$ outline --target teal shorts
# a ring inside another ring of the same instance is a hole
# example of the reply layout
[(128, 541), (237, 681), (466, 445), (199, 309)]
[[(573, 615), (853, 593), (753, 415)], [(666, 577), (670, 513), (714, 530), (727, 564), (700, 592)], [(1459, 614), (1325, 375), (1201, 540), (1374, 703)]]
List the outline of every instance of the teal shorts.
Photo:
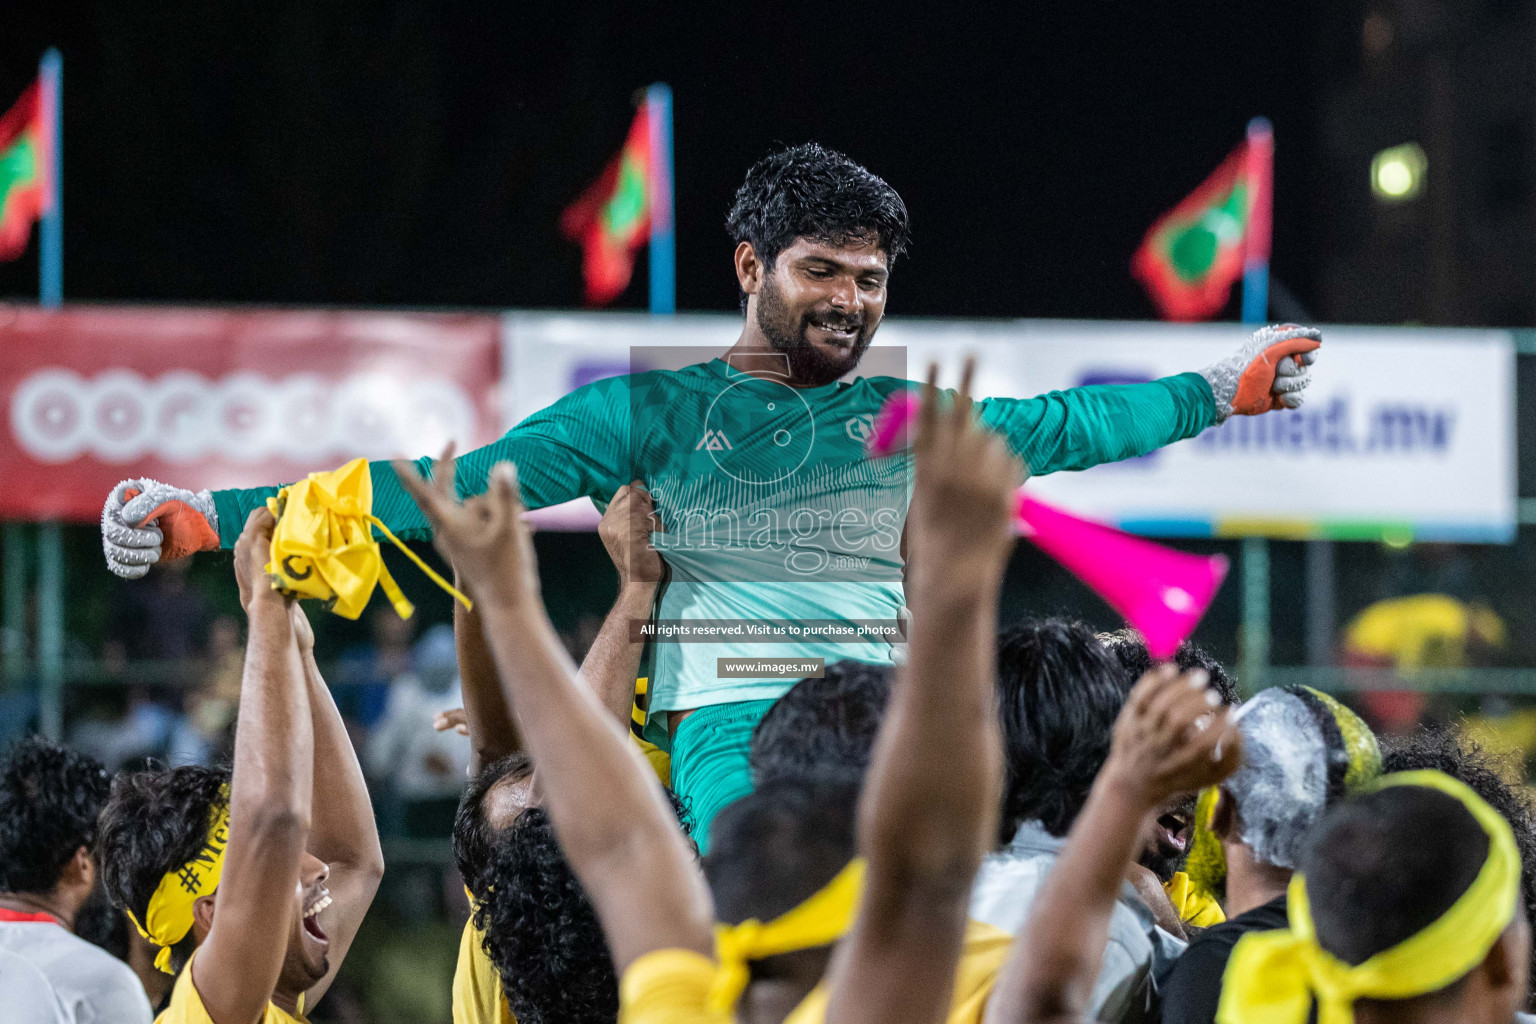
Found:
[(702, 707), (678, 724), (671, 746), (671, 787), (689, 811), (693, 825), (693, 836), (702, 854), (708, 852), (710, 826), (715, 815), (729, 804), (751, 793), (753, 789), (749, 763), (750, 742), (756, 725), (776, 701), (767, 699)]

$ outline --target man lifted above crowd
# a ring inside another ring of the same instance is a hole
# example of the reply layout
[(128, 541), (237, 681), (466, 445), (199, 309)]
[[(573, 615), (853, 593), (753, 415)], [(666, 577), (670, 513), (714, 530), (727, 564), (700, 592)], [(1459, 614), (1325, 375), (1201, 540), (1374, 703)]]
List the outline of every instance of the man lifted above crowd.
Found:
[[(727, 218), (745, 318), (739, 338), (722, 359), (595, 381), (524, 420), (498, 441), (458, 459), (456, 479), (460, 497), (483, 493), (493, 464), (514, 461), (527, 506), (537, 508), (586, 496), (602, 504), (620, 487), (638, 479), (654, 494), (666, 531), (669, 578), (653, 612), (657, 619), (897, 621), (904, 598), (902, 572), (910, 458), (866, 459), (861, 430), (891, 395), (913, 385), (897, 375), (842, 380), (857, 368), (884, 316), (891, 270), (908, 245), (908, 209), (891, 185), (840, 154), (811, 143), (777, 152), (751, 167)], [(1141, 455), (1198, 433), (1232, 415), (1298, 406), (1321, 335), (1315, 330), (1287, 325), (1260, 329), (1232, 355), (1201, 370), (1140, 384), (1082, 387), (1034, 398), (987, 398), (976, 403), (980, 420), (1001, 435), (1033, 475), (1080, 469)], [(648, 738), (671, 747), (674, 787), (693, 812), (702, 849), (715, 811), (751, 790), (746, 751), (753, 726), (793, 679), (719, 677), (718, 658), (737, 655), (893, 663), (889, 642), (798, 642), (764, 644), (660, 643), (651, 652)], [(141, 577), (151, 563), (233, 543), (246, 514), (276, 493), (273, 487), (198, 493), (143, 478), (120, 483), (105, 503), (102, 524), (107, 563), (122, 576)], [(387, 462), (371, 465), (374, 512), (400, 537), (425, 540), (431, 530)]]

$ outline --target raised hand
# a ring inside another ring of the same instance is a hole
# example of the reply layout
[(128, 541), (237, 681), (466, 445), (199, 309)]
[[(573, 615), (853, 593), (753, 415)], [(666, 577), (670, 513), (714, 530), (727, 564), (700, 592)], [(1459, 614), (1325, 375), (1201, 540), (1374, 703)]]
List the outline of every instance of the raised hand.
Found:
[(619, 574), (621, 586), (631, 582), (656, 583), (661, 580), (663, 569), (662, 559), (651, 544), (650, 534), (660, 529), (652, 498), (641, 481), (637, 480), (620, 488), (613, 497), (598, 526), (598, 533)]
[(912, 613), (907, 660), (901, 667), (874, 750), (859, 809), (859, 852), (866, 860), (866, 885), (857, 919), (843, 940), (828, 976), (828, 1018), (852, 1024), (942, 1020), (946, 1015), (965, 928), (968, 897), (977, 867), (994, 840), (1003, 772), (995, 693), (997, 601), (1003, 569), (1013, 540), (1011, 521), (1022, 476), (1020, 465), (1000, 438), (974, 421), (970, 392), (973, 367), (968, 361), (955, 401), (941, 403), (931, 367), (914, 439), (915, 489), (906, 527), (913, 558), (906, 588)]
[(512, 605), (539, 599), (540, 589), (530, 529), (521, 517), (524, 509), (517, 487), (515, 469), (510, 462), (499, 463), (492, 468), (486, 493), (461, 503), (455, 493), (451, 444), (433, 465), (433, 480), (424, 480), (410, 462), (395, 463), (395, 471), (404, 489), (414, 498), (432, 528), (437, 549), (456, 568), (459, 578), (475, 599), (499, 601)]
[(250, 615), (257, 601), (283, 598), (272, 586), (266, 567), (269, 563), (272, 537), (276, 519), (266, 507), (259, 507), (251, 512), (235, 547), (235, 573), (242, 607)]
[(144, 576), (155, 562), (174, 560), (201, 550), (213, 550), (219, 547), (217, 520), (211, 491), (193, 492), (146, 478), (121, 481), (110, 493), (104, 505), (101, 522), (104, 552), (109, 568), (120, 577), (134, 579)]
[(470, 732), (467, 714), (463, 707), (437, 712), (433, 718), (433, 729), (438, 732), (444, 732), (451, 729), (462, 736), (469, 736)]
[(1110, 754), (1103, 770), (1105, 780), (1134, 795), (1138, 803), (1151, 810), (1178, 793), (1194, 792), (1221, 781), (1238, 767), (1241, 757), (1241, 735), (1229, 720), (1228, 708), (1220, 706), (1220, 696), (1208, 686), (1208, 676), (1202, 669), (1182, 674), (1169, 664), (1153, 667), (1136, 685), (1116, 721)]
[(1232, 415), (1257, 415), (1267, 411), (1299, 407), (1303, 401), (1302, 392), (1310, 383), (1309, 368), (1316, 359), (1322, 341), (1319, 329), (1289, 324), (1261, 327), (1237, 353), (1200, 371), (1212, 388), (1220, 422)]

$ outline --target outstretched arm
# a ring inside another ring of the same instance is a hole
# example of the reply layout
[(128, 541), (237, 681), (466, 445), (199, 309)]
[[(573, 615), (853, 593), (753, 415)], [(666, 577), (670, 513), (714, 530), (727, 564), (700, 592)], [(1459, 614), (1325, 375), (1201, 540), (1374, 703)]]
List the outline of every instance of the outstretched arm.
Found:
[(274, 520), (264, 507), (251, 514), (236, 550), (236, 569), (250, 626), (240, 699), (231, 788), (228, 844), (211, 929), (192, 963), (193, 981), (214, 1024), (248, 1024), (261, 1018), (277, 984), (296, 912), (295, 889), (311, 825), (313, 731), (303, 668), (294, 638), (287, 599), (271, 589), (264, 576)]
[(1027, 399), (991, 398), (979, 402), (982, 422), (1007, 437), (1011, 446), (1036, 475), (1075, 470), (1143, 455), (1174, 442), (1196, 435), (1216, 422), (1216, 409), (1209, 386), (1198, 374), (1188, 373), (1140, 384), (1098, 385), (1073, 388)]
[[(490, 468), (499, 461), (514, 460), (523, 468), (525, 494), (534, 508), (587, 496), (605, 497), (631, 476), (629, 438), (632, 380), (655, 382), (653, 377), (604, 379), (580, 388), (524, 420), (498, 441), (465, 454), (458, 462), (460, 495), (483, 493)], [(277, 494), (278, 486), (196, 492), (150, 479), (123, 480), (107, 497), (101, 519), (104, 552), (109, 569), (125, 578), (141, 578), (154, 563), (235, 544), (247, 516)], [(428, 539), (426, 522), (399, 483), (391, 462), (370, 463), (374, 512), (399, 538)], [(430, 472), (430, 458), (415, 462), (421, 473)]]
[[(536, 565), (511, 465), (496, 468), (487, 494), (461, 505), (456, 501), (450, 464), (441, 463), (433, 483), (400, 474), (430, 523), (440, 551), (458, 568), (481, 614), (502, 684), (536, 762), (546, 807), (569, 863), (594, 904), (619, 974), (636, 958), (658, 948), (680, 948), (711, 952), (713, 904), (672, 811), (628, 733), (578, 675), (542, 607)], [(633, 885), (633, 865), (647, 863), (647, 886)]]
[(860, 809), (859, 848), (867, 861), (865, 890), (857, 919), (832, 966), (828, 1020), (838, 1022), (939, 1021), (946, 1016), (965, 927), (970, 886), (995, 829), (1002, 775), (1001, 742), (994, 700), (995, 636), (998, 591), (1013, 539), (1009, 522), (1022, 472), (1001, 438), (973, 423), (968, 393), (972, 369), (968, 363), (958, 399), (940, 410), (930, 369), (915, 446), (915, 489), (907, 530), (914, 550), (909, 589), (912, 618), (908, 662), (903, 666), (878, 739)]
[(384, 872), (384, 860), (364, 776), (343, 720), (314, 658), (314, 636), (303, 608), (295, 601), (290, 608), (292, 625), (303, 665), (309, 709), (313, 725), (313, 822), (308, 845), (309, 852), (328, 865), (331, 905), (320, 913), (319, 923), (329, 939), (328, 974), (306, 993), (306, 1011), (316, 1005), (331, 985), (372, 902)]
[[(492, 466), (508, 460), (519, 466), (520, 481), (528, 508), (539, 508), (586, 496), (600, 499), (612, 493), (630, 477), (629, 421), (632, 414), (630, 377), (622, 376), (596, 381), (568, 394), (546, 408), (527, 417), (497, 441), (466, 453), (455, 460), (455, 477), (460, 498), (484, 493)], [(429, 526), (400, 482), (393, 462), (380, 461), (369, 464), (374, 494), (373, 511), (399, 538), (423, 540), (430, 538)], [(273, 487), (211, 492), (217, 511), (221, 545), (232, 544), (231, 523), (238, 524), (249, 509), (262, 504), (277, 491)], [(421, 475), (431, 475), (433, 460), (426, 456), (411, 463)]]
[(1137, 857), (1141, 825), (1169, 796), (1214, 784), (1237, 768), (1242, 738), (1228, 722), (1226, 710), (1211, 711), (1219, 702), (1203, 669), (1181, 675), (1169, 664), (1153, 668), (1136, 686), (1116, 722), (1111, 751), (1054, 867), (1037, 896), (989, 1003), (986, 1024), (1078, 1024), (1087, 1019), (1108, 936), (1111, 917), (1126, 873)]
[(1299, 407), (1321, 340), (1320, 331), (1291, 324), (1261, 328), (1235, 354), (1204, 369), (1144, 383), (1077, 387), (1027, 399), (991, 398), (979, 402), (982, 421), (1002, 434), (1035, 475), (1081, 469), (1142, 455), (1194, 435), (1232, 415), (1255, 415), (1269, 410)]

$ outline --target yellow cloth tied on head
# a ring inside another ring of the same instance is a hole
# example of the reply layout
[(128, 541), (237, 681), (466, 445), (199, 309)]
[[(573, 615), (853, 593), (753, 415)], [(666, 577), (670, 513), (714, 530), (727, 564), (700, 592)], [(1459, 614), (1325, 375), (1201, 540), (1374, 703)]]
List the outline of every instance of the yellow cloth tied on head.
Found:
[(752, 919), (733, 925), (719, 924), (715, 925), (715, 958), (718, 965), (709, 996), (710, 1010), (727, 1015), (733, 1011), (750, 979), (750, 962), (773, 956), (827, 945), (842, 937), (851, 925), (863, 887), (866, 861), (857, 857), (848, 863), (829, 883), (801, 904), (767, 923)]
[(193, 927), (195, 900), (214, 893), (220, 882), (229, 833), (229, 790), (227, 785), (222, 787), (213, 810), (207, 838), (198, 853), (184, 865), (164, 875), (151, 897), (142, 924), (129, 909), (127, 915), (141, 936), (160, 947), (154, 962), (156, 969), (171, 975), (171, 947), (182, 941)]
[(1436, 770), (1400, 772), (1380, 778), (1367, 791), (1406, 785), (1428, 787), (1453, 797), (1463, 804), (1489, 836), (1489, 854), (1472, 884), (1442, 916), (1414, 935), (1353, 967), (1331, 954), (1316, 941), (1304, 876), (1295, 874), (1288, 889), (1289, 930), (1252, 933), (1242, 938), (1234, 949), (1224, 975), (1217, 1024), (1305, 1024), (1315, 995), (1319, 1007), (1318, 1024), (1352, 1024), (1356, 999), (1401, 1000), (1436, 992), (1466, 975), (1481, 962), (1516, 915), (1522, 863), (1512, 831), (1502, 816), (1465, 785)]
[(313, 598), (328, 602), (332, 612), (355, 621), (366, 606), (376, 585), (381, 585), (400, 618), (409, 618), (415, 611), (385, 567), (379, 542), (374, 539), (371, 527), (375, 527), (442, 588), (469, 609), (472, 603), (409, 549), (372, 512), (372, 484), (368, 461), (359, 457), (334, 471), (317, 473), (281, 489), (267, 504), (276, 518), (267, 570), (275, 588), (301, 598)]

